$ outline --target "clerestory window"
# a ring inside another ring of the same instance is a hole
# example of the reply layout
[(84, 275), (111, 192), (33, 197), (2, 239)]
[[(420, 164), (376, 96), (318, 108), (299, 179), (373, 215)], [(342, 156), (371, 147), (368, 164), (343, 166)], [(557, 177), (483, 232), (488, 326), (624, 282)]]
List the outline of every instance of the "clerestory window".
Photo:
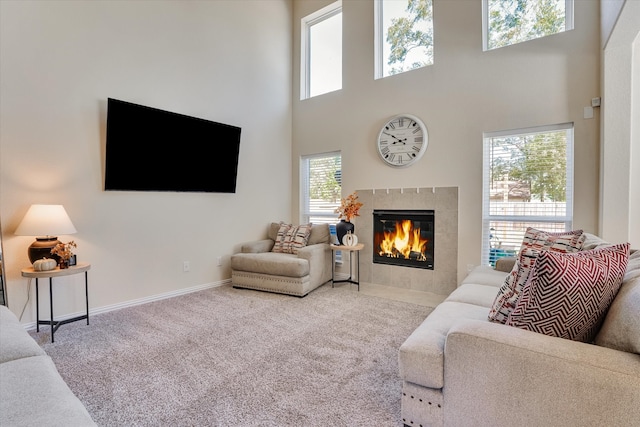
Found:
[(378, 79), (434, 64), (433, 41), (433, 11), (432, 0), (375, 0), (375, 78)]
[(342, 1), (337, 1), (314, 13), (301, 19), (301, 101), (315, 96), (342, 89)]
[(483, 46), (485, 51), (555, 34), (573, 29), (573, 0), (482, 0), (483, 10)]

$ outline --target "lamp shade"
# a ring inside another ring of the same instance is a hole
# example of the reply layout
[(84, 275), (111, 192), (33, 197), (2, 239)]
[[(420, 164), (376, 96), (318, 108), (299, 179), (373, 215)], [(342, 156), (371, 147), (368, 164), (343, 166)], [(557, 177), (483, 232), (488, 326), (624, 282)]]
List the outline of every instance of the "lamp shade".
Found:
[(76, 233), (77, 231), (62, 205), (49, 205), (33, 204), (28, 210), (15, 232), (16, 235), (29, 236), (50, 236), (67, 235)]
[(53, 258), (59, 261), (59, 257), (55, 255), (51, 254), (51, 249), (55, 247), (59, 242), (56, 236), (73, 234), (77, 232), (67, 213), (62, 205), (47, 205), (33, 204), (28, 210), (15, 232), (16, 235), (31, 236), (37, 236), (35, 240), (28, 249), (28, 256), (31, 262), (44, 258)]

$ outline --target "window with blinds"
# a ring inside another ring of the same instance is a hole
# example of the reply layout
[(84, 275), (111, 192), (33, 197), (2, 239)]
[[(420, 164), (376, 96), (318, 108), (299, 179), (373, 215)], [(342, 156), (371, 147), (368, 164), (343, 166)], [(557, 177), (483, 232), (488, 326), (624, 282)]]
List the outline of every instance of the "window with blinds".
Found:
[(572, 230), (573, 204), (573, 123), (564, 124), (484, 134), (483, 181), (483, 223), (482, 264), (495, 266), (495, 261), (501, 256), (515, 256), (520, 247), (526, 228), (531, 227), (552, 232)]
[(305, 156), (301, 157), (301, 217), (301, 224), (310, 222), (316, 224), (322, 223), (333, 224), (337, 223), (337, 215), (334, 210), (340, 205), (341, 195), (341, 154), (337, 152)]

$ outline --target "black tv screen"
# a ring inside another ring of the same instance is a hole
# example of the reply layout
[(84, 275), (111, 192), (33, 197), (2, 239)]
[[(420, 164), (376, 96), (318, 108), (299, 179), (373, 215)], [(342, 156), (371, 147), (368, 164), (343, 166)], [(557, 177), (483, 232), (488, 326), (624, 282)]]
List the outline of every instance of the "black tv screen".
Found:
[(149, 107), (115, 99), (108, 98), (106, 137), (105, 190), (131, 191), (200, 192), (235, 193), (237, 176), (241, 128), (212, 121)]

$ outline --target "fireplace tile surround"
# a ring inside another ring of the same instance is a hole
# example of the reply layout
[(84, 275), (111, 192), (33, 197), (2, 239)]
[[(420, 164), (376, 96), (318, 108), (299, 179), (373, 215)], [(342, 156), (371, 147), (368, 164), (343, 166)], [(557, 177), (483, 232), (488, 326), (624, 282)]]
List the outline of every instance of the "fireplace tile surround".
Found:
[[(358, 216), (353, 220), (358, 241), (365, 245), (360, 254), (360, 282), (433, 293), (448, 296), (457, 286), (458, 203), (458, 187), (416, 188), (400, 189), (371, 189), (357, 190), (359, 201), (363, 203)], [(373, 211), (382, 209), (425, 210), (435, 210), (435, 245), (433, 270), (373, 263)], [(348, 262), (336, 270), (348, 273)]]

